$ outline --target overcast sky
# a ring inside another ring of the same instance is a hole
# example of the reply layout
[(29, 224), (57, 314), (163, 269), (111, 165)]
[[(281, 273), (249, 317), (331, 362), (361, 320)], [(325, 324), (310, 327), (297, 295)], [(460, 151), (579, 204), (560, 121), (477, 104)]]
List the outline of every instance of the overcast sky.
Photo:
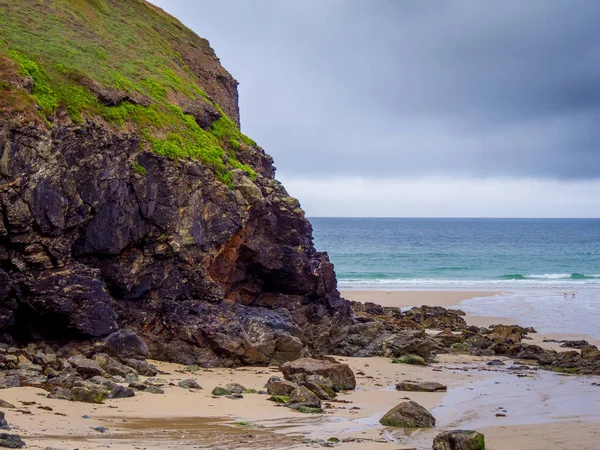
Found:
[(278, 176), (310, 216), (560, 217), (600, 217), (600, 26), (600, 3), (592, 0), (506, 0), (499, 2), (472, 0), (152, 0), (210, 42), (226, 68), (239, 82), (242, 129), (274, 157)]

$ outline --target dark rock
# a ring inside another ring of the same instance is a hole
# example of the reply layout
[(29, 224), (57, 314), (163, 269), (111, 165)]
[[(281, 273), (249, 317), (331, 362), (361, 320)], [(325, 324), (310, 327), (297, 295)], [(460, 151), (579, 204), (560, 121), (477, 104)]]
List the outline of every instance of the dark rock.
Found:
[(277, 376), (272, 376), (268, 381), (266, 385), (267, 391), (268, 394), (278, 396), (289, 396), (298, 385), (297, 384), (281, 378)]
[(436, 422), (435, 419), (427, 410), (417, 403), (413, 401), (409, 401), (400, 404), (390, 410), (378, 421), (385, 426), (405, 428), (425, 428), (434, 427)]
[(434, 438), (433, 446), (433, 450), (485, 450), (485, 442), (484, 435), (476, 431), (470, 430), (452, 430), (450, 431), (446, 431), (439, 434)]
[(202, 128), (206, 130), (209, 130), (214, 122), (221, 118), (221, 114), (214, 106), (203, 100), (199, 100), (186, 105), (183, 109), (183, 113), (193, 116), (197, 124)]
[(80, 355), (71, 357), (67, 360), (76, 371), (81, 375), (85, 377), (91, 377), (104, 374), (104, 372), (100, 365), (95, 361), (84, 357)]
[(225, 396), (230, 395), (233, 393), (231, 391), (225, 388), (221, 387), (216, 387), (212, 390), (211, 394), (214, 396)]
[(26, 444), (21, 439), (19, 435), (14, 434), (0, 433), (0, 447), (7, 448), (23, 448)]
[(425, 306), (415, 307), (404, 313), (404, 316), (420, 324), (425, 328), (442, 329), (447, 329), (453, 331), (461, 331), (467, 328), (466, 321), (461, 317), (466, 314), (460, 310), (447, 309), (435, 306)]
[(503, 366), (506, 364), (500, 360), (493, 360), (488, 362), (487, 361), (487, 365), (492, 366)]
[(5, 430), (10, 430), (10, 427), (8, 423), (5, 418), (5, 413), (2, 411), (0, 411), (0, 429)]
[(106, 351), (109, 355), (117, 357), (124, 361), (130, 359), (144, 360), (148, 355), (148, 346), (136, 333), (128, 329), (121, 329), (107, 336), (104, 341)]
[(590, 347), (594, 348), (596, 346), (592, 346), (588, 341), (584, 340), (563, 340), (560, 346), (561, 347), (579, 349)]
[[(315, 251), (311, 227), (299, 205), (274, 178), (272, 160), (259, 147), (246, 143), (236, 156), (260, 175), (253, 181), (240, 169), (231, 170), (232, 188), (221, 182), (212, 167), (195, 160), (173, 160), (142, 149), (142, 137), (134, 132), (124, 133), (92, 119), (74, 127), (57, 120), (9, 129), (0, 125), (0, 148), (4, 149), (0, 185), (11, 187), (0, 195), (0, 208), (3, 212), (0, 245), (1, 270), (2, 302), (12, 300), (11, 309), (0, 304), (0, 332), (18, 341), (47, 340), (66, 342), (103, 338), (120, 329), (130, 330), (148, 345), (147, 357), (200, 366), (268, 365), (331, 351), (342, 341), (353, 321), (349, 303), (340, 297), (332, 264), (326, 254)], [(212, 99), (237, 123), (237, 97), (235, 83), (214, 59), (208, 72), (196, 56), (184, 51), (180, 56), (200, 79), (222, 70), (226, 91), (221, 82), (210, 81)], [(109, 105), (135, 100), (111, 89), (105, 91), (94, 85), (96, 96)], [(206, 127), (217, 115), (199, 99), (199, 112), (181, 105)], [(128, 340), (117, 334), (117, 347), (129, 351)], [(135, 344), (135, 360), (147, 354)], [(134, 162), (145, 168), (143, 177), (134, 170)], [(128, 358), (119, 349), (113, 352), (120, 358)]]
[(102, 433), (106, 433), (104, 432), (108, 431), (108, 428), (102, 426), (98, 426), (96, 427), (92, 427), (92, 429), (96, 431)]
[(444, 392), (447, 390), (447, 386), (441, 384), (436, 382), (427, 382), (411, 381), (410, 380), (401, 382), (396, 385), (396, 390), (402, 391), (425, 392)]
[(6, 401), (2, 400), (0, 400), (0, 408), (6, 408), (11, 409), (9, 408), (14, 408), (16, 407), (12, 404)]
[(127, 366), (133, 368), (139, 375), (148, 376), (152, 377), (157, 375), (158, 371), (157, 369), (146, 361), (133, 359), (128, 359), (126, 362)]
[(108, 398), (126, 398), (135, 396), (135, 392), (132, 388), (126, 387), (119, 385), (117, 385), (112, 388), (108, 395)]
[(184, 379), (186, 380), (182, 380), (178, 383), (178, 387), (179, 386), (186, 389), (203, 389), (200, 385), (196, 380), (192, 379)]
[(129, 387), (137, 390), (141, 390), (142, 391), (147, 389), (148, 387), (148, 385), (141, 383), (137, 382), (133, 382), (128, 384)]
[(397, 364), (423, 365), (427, 364), (425, 360), (421, 357), (417, 355), (415, 355), (409, 354), (392, 360), (392, 363)]
[(0, 376), (0, 389), (2, 389), (14, 387), (19, 387), (20, 385), (18, 377), (12, 376)]
[(244, 386), (238, 383), (230, 383), (226, 385), (226, 389), (230, 391), (230, 392), (234, 394), (238, 394), (242, 393), (247, 390)]
[(52, 389), (52, 390), (47, 396), (47, 398), (56, 399), (68, 400), (72, 400), (72, 394), (70, 390), (62, 387), (56, 387)]
[(287, 362), (280, 367), (285, 379), (299, 384), (305, 381), (309, 375), (320, 375), (331, 380), (334, 390), (353, 390), (356, 386), (356, 380), (354, 374), (348, 365), (324, 359), (319, 360), (311, 358), (304, 358), (291, 362)]
[(90, 387), (74, 387), (71, 391), (70, 400), (88, 403), (102, 403), (107, 396), (107, 392), (103, 389)]
[(150, 385), (143, 391), (146, 392), (154, 394), (164, 394), (164, 389), (154, 385)]
[(303, 406), (313, 408), (321, 408), (321, 401), (318, 396), (311, 391), (307, 388), (303, 386), (298, 386), (291, 394), (289, 399), (288, 406), (293, 409), (298, 409)]
[(392, 356), (398, 357), (410, 354), (414, 354), (426, 359), (432, 356), (433, 345), (432, 340), (424, 331), (410, 330), (402, 331), (396, 334), (394, 339), (390, 345), (389, 350)]

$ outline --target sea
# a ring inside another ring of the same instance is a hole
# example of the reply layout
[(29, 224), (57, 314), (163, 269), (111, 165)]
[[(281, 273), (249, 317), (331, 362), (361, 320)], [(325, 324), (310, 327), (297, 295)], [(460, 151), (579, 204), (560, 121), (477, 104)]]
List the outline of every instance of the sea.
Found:
[(427, 290), (497, 291), (503, 295), (471, 299), (462, 303), (460, 307), (471, 314), (512, 318), (534, 324), (545, 332), (568, 333), (582, 333), (600, 339), (600, 225), (600, 219), (503, 219), (449, 218), (311, 218), (316, 249), (327, 252), (334, 264), (340, 290)]

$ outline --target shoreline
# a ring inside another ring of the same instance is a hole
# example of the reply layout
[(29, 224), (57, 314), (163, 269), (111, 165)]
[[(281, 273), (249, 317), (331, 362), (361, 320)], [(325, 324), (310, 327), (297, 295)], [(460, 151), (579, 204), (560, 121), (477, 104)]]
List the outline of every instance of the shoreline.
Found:
[[(595, 386), (600, 377), (571, 376), (538, 369), (535, 364), (503, 356), (493, 357), (449, 353), (438, 355), (437, 361), (427, 366), (392, 364), (389, 357), (333, 357), (350, 366), (356, 375), (357, 387), (355, 391), (344, 392), (319, 415), (302, 414), (268, 401), (265, 394), (245, 394), (242, 399), (217, 398), (211, 395), (212, 388), (234, 382), (259, 391), (272, 375), (282, 376), (278, 367), (254, 367), (193, 369), (178, 364), (152, 361), (160, 371), (157, 377), (165, 379), (163, 395), (138, 392), (134, 398), (112, 400), (98, 405), (45, 398), (46, 391), (29, 387), (0, 390), (0, 399), (13, 403), (17, 408), (4, 409), (8, 422), (33, 450), (49, 447), (87, 450), (145, 448), (149, 450), (207, 448), (244, 449), (315, 448), (330, 438), (342, 439), (335, 447), (344, 450), (430, 449), (434, 435), (449, 429), (476, 429), (484, 433), (488, 450), (537, 450), (543, 448), (594, 450), (600, 433), (600, 388)], [(460, 307), (461, 301), (502, 295), (504, 291), (341, 291), (346, 299), (399, 307), (420, 306)], [(391, 430), (379, 425), (378, 420), (388, 410), (406, 399), (414, 400), (433, 413), (438, 422), (436, 427), (406, 434), (403, 429)], [(449, 391), (432, 393), (395, 391), (394, 385), (403, 380), (434, 381), (447, 385)], [(503, 317), (466, 315), (466, 321), (480, 326), (517, 323)], [(562, 351), (558, 343), (544, 343), (543, 339), (560, 337), (544, 333), (535, 333), (530, 343)], [(189, 390), (177, 386), (178, 380), (194, 378), (205, 389)], [(493, 359), (502, 360), (503, 366), (490, 366), (486, 363)], [(513, 367), (526, 363), (526, 368), (515, 371)], [(506, 416), (497, 416), (499, 408), (506, 410)], [(95, 427), (107, 427), (105, 432), (94, 431)], [(573, 334), (571, 338), (583, 338), (581, 334)]]
[[(341, 295), (348, 300), (362, 303), (371, 302), (382, 306), (406, 308), (415, 307), (423, 305), (436, 306), (453, 309), (461, 309), (461, 302), (475, 300), (479, 298), (498, 297), (514, 293), (514, 291), (500, 290), (406, 290), (385, 290), (340, 290)], [(517, 319), (505, 316), (489, 315), (475, 315), (466, 311), (465, 319), (468, 325), (473, 325), (479, 327), (487, 327), (493, 324), (532, 326), (539, 332), (532, 335), (533, 343), (557, 350), (559, 346), (542, 342), (549, 339), (560, 340), (566, 339), (571, 340), (584, 339), (592, 344), (600, 346), (600, 339), (585, 333), (577, 333), (576, 330), (569, 332), (555, 332), (538, 329), (535, 323), (528, 323), (528, 319)], [(552, 290), (553, 294), (560, 295), (559, 291)], [(560, 348), (561, 352), (566, 349)]]

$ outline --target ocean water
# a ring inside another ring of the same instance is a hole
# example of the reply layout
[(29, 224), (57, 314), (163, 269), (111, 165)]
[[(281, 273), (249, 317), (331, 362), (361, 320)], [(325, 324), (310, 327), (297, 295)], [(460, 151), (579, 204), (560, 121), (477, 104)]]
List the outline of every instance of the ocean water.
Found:
[(469, 300), (460, 305), (470, 313), (515, 318), (548, 332), (572, 333), (581, 332), (600, 339), (600, 279), (600, 219), (475, 219), (365, 218), (311, 218), (316, 249), (328, 252), (335, 267), (340, 290), (357, 289), (416, 290), (499, 290), (505, 295)]

